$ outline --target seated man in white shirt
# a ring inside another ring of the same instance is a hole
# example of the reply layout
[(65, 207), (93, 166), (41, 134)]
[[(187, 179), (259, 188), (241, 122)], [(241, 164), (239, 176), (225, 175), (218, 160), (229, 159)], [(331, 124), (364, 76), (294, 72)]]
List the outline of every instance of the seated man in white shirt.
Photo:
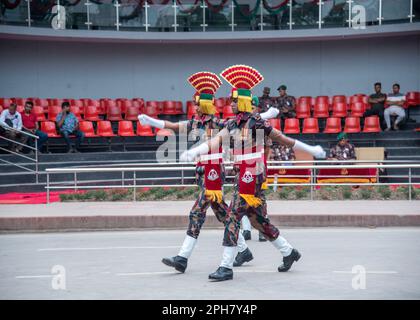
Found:
[[(16, 111), (17, 107), (13, 102), (8, 109), (3, 110), (0, 116), (0, 126), (2, 126), (2, 134), (8, 139), (17, 141), (23, 144), (25, 144), (27, 140), (27, 136), (21, 133), (22, 129), (22, 119), (20, 113)], [(12, 152), (21, 152), (23, 146), (15, 143), (9, 142), (9, 147)], [(10, 130), (11, 128), (16, 130)]]
[(395, 121), (393, 126), (394, 130), (400, 130), (398, 125), (405, 117), (405, 110), (403, 107), (405, 103), (406, 99), (405, 95), (400, 93), (400, 84), (393, 84), (393, 93), (388, 95), (387, 97), (384, 115), (385, 120), (387, 127), (385, 131), (391, 131), (391, 115), (395, 115), (398, 117)]

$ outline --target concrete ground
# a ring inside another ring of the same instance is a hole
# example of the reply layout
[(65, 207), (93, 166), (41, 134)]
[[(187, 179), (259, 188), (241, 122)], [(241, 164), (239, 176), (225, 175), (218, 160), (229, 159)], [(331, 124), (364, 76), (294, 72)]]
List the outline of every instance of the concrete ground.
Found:
[[(247, 242), (254, 254), (254, 260), (241, 268), (235, 268), (234, 280), (214, 283), (207, 279), (209, 273), (215, 271), (221, 258), (221, 248), (222, 230), (203, 230), (195, 251), (189, 262), (186, 274), (179, 274), (161, 263), (161, 258), (176, 254), (185, 234), (185, 230), (166, 230), (63, 233), (7, 234), (0, 235), (0, 299), (230, 299), (420, 299), (420, 227), (371, 229), (355, 228), (329, 228), (283, 229), (282, 233), (302, 254), (302, 258), (288, 273), (277, 273), (277, 267), (280, 263), (280, 254), (268, 243), (260, 243), (254, 240)], [(258, 237), (254, 230), (253, 239)]]

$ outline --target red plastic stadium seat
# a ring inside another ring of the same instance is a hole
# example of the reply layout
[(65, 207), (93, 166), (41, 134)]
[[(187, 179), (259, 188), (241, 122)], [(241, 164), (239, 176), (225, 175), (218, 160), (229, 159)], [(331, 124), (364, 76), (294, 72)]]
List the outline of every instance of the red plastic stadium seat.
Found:
[(330, 101), (329, 96), (318, 96), (315, 98), (315, 102), (314, 105), (319, 104), (325, 104), (329, 105), (330, 103)]
[(109, 110), (112, 108), (118, 108), (120, 111), (121, 113), (121, 109), (117, 104), (116, 100), (110, 99), (105, 100), (105, 104), (104, 102), (106, 112), (108, 113), (108, 109)]
[(155, 135), (152, 130), (151, 126), (142, 126), (138, 121), (137, 124), (137, 135), (140, 136), (155, 136)]
[(271, 119), (267, 120), (269, 121), (271, 126), (276, 129), (281, 131), (281, 123), (280, 119), (274, 118), (276, 119)]
[(347, 101), (347, 97), (344, 95), (334, 95), (332, 98), (332, 105), (334, 105), (336, 103), (345, 103), (346, 105)]
[(56, 126), (55, 122), (51, 121), (43, 121), (45, 122), (41, 122), (41, 131), (45, 132), (48, 136), (49, 137), (60, 137), (56, 130)]
[(173, 136), (174, 134), (173, 130), (166, 129), (162, 129), (156, 128), (156, 135), (159, 136)]
[(116, 136), (113, 132), (110, 121), (99, 121), (97, 124), (97, 132), (98, 136), (105, 137), (112, 137)]
[(84, 120), (93, 121), (99, 121), (100, 119), (98, 113), (97, 107), (92, 105), (88, 105), (85, 107), (84, 114)]
[(235, 117), (235, 114), (233, 113), (231, 105), (225, 105), (223, 109), (223, 117), (224, 119), (233, 118)]
[(319, 101), (321, 102), (316, 102), (314, 108), (314, 118), (328, 118), (329, 116), (329, 104), (324, 101)]
[(347, 116), (347, 104), (344, 102), (336, 102), (333, 104), (332, 111), (332, 117), (336, 118), (342, 118)]
[(133, 121), (137, 121), (139, 113), (139, 111), (138, 107), (131, 106), (127, 108), (125, 114), (125, 120)]
[(107, 114), (106, 119), (109, 121), (118, 121), (122, 120), (121, 111), (119, 107), (115, 105), (114, 106), (110, 105), (109, 105), (107, 110)]
[(126, 112), (127, 107), (129, 107), (133, 105), (132, 100), (124, 98), (119, 98), (115, 100), (117, 105), (120, 109), (123, 114), (127, 113)]
[(176, 108), (176, 104), (175, 101), (164, 101), (163, 104), (163, 109), (162, 114), (167, 115), (173, 115), (177, 114)]
[(313, 104), (313, 98), (310, 96), (302, 96), (297, 99), (297, 104), (306, 104), (310, 106), (310, 108)]
[(53, 98), (49, 98), (45, 100), (49, 101), (48, 102), (50, 107), (53, 106), (60, 106), (61, 108), (62, 103), (66, 100), (62, 99)]
[(216, 100), (215, 98), (214, 104), (218, 113), (223, 113), (224, 106), (226, 105), (226, 102), (224, 98), (217, 98)]
[(344, 132), (349, 133), (359, 133), (361, 130), (360, 125), (360, 121), (358, 117), (347, 117), (345, 121), (345, 125)]
[(305, 118), (303, 124), (303, 128), (302, 133), (310, 134), (319, 133), (318, 119), (316, 118)]
[(48, 112), (49, 103), (47, 99), (43, 99), (37, 98), (33, 100), (30, 101), (33, 101), (34, 105), (35, 106), (39, 106), (43, 108), (44, 113)]
[(121, 121), (119, 122), (118, 131), (118, 135), (124, 137), (135, 136), (133, 128), (133, 125), (131, 121)]
[(0, 106), (4, 107), (2, 108), (4, 109), (8, 108), (10, 105), (11, 104), (13, 103), (12, 99), (6, 98), (0, 98)]
[(355, 103), (351, 104), (351, 116), (354, 117), (363, 117), (363, 115), (365, 111), (365, 104), (362, 102), (353, 102)]
[(367, 104), (368, 99), (367, 95), (363, 94), (356, 94), (352, 96), (350, 96), (349, 100), (349, 104), (350, 106), (355, 103), (358, 102), (362, 102), (363, 104)]
[(79, 123), (79, 127), (80, 131), (82, 131), (85, 135), (85, 137), (97, 137), (99, 136), (95, 134), (93, 126), (93, 123), (89, 121), (80, 121)]
[(16, 111), (20, 113), (23, 113), (24, 111), (24, 106), (20, 105), (17, 105)]
[(406, 102), (408, 106), (415, 106), (420, 105), (420, 92), (408, 92), (406, 96)]
[(289, 118), (285, 120), (285, 122), (284, 133), (291, 134), (296, 134), (300, 133), (299, 120), (295, 118)]
[(82, 100), (78, 99), (69, 99), (69, 101), (70, 105), (75, 107), (79, 107), (81, 112), (83, 112), (84, 108), (84, 102)]
[(32, 112), (36, 117), (36, 121), (46, 121), (46, 119), (43, 107), (39, 106), (34, 106), (32, 110)]
[(160, 114), (160, 110), (158, 101), (147, 101), (145, 106), (144, 109), (144, 113), (152, 117), (156, 117)]
[(305, 102), (298, 102), (296, 106), (296, 116), (298, 119), (305, 118), (310, 118), (311, 116), (311, 105), (304, 101)]
[(364, 123), (364, 127), (363, 132), (368, 133), (376, 133), (381, 132), (379, 116), (370, 116), (370, 117), (366, 117)]
[(49, 106), (48, 109), (48, 120), (53, 121), (55, 121), (58, 114), (62, 112), (62, 110), (61, 106), (56, 105), (54, 106)]
[(70, 111), (73, 113), (74, 113), (78, 120), (81, 120), (82, 119), (81, 115), (82, 111), (81, 111), (80, 107), (71, 105), (70, 107)]
[(332, 117), (333, 118), (328, 118), (326, 122), (326, 126), (323, 132), (324, 133), (334, 134), (339, 133), (342, 131), (341, 124), (341, 120), (340, 118)]
[(176, 114), (180, 115), (184, 114), (183, 109), (183, 105), (182, 101), (175, 101), (175, 106)]
[(18, 105), (22, 105), (22, 107), (25, 103), (26, 99), (15, 97), (16, 98), (12, 98), (12, 101)]
[(0, 114), (3, 110), (3, 108), (0, 104)]
[(134, 106), (138, 107), (140, 112), (144, 113), (144, 108), (145, 104), (143, 99), (141, 98), (133, 98), (132, 101), (133, 106)]

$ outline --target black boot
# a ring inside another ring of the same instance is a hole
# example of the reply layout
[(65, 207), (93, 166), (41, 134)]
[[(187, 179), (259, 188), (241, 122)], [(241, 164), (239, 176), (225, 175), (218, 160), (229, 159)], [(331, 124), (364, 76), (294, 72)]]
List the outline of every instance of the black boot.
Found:
[(259, 242), (266, 242), (267, 240), (261, 232), (259, 232)]
[(243, 233), (242, 233), (245, 240), (251, 240), (251, 231), (248, 230), (244, 230)]
[(217, 281), (233, 280), (233, 273), (232, 269), (227, 268), (223, 267), (219, 267), (215, 272), (209, 275), (209, 279)]
[(296, 249), (293, 249), (290, 255), (285, 257), (283, 257), (283, 263), (282, 265), (278, 267), (278, 271), (281, 272), (285, 272), (289, 270), (294, 262), (296, 261), (296, 262), (300, 259), (301, 255)]
[(176, 257), (167, 258), (163, 258), (162, 261), (164, 264), (175, 268), (178, 271), (182, 273), (184, 273), (187, 267), (187, 265), (188, 259), (180, 256), (174, 256)]
[(234, 267), (236, 267), (240, 266), (246, 262), (253, 260), (253, 256), (251, 251), (248, 248), (242, 252), (239, 252), (237, 255), (233, 264)]

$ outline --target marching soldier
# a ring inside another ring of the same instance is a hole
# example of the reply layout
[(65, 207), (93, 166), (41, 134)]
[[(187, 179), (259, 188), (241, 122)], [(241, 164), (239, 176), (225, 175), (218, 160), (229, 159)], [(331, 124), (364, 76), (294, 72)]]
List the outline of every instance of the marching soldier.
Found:
[(209, 275), (209, 279), (220, 281), (233, 279), (233, 264), (237, 250), (240, 222), (244, 214), (248, 216), (254, 228), (258, 229), (283, 255), (283, 264), (277, 268), (279, 272), (284, 272), (289, 270), (294, 262), (299, 260), (301, 256), (299, 252), (291, 246), (285, 238), (279, 235), (279, 230), (274, 226), (263, 212), (264, 208), (261, 196), (262, 185), (265, 181), (266, 171), (264, 157), (264, 141), (269, 138), (276, 142), (292, 147), (296, 150), (303, 150), (318, 158), (325, 158), (325, 151), (319, 146), (310, 146), (297, 140), (291, 139), (272, 127), (268, 122), (253, 114), (251, 103), (252, 98), (251, 89), (262, 81), (263, 77), (256, 69), (243, 65), (235, 65), (224, 70), (220, 75), (233, 87), (232, 94), (232, 109), (237, 118), (229, 120), (223, 129), (211, 140), (185, 152), (181, 156), (181, 161), (190, 161), (200, 155), (205, 154), (221, 145), (224, 140), (233, 138), (234, 148), (235, 164), (239, 166), (239, 177), (226, 219), (223, 243), (224, 249), (222, 261), (219, 268), (213, 273)]
[[(167, 265), (173, 267), (178, 271), (183, 273), (186, 270), (188, 261), (196, 244), (200, 231), (205, 221), (207, 209), (211, 207), (218, 221), (224, 223), (227, 215), (228, 207), (224, 200), (222, 192), (222, 186), (225, 178), (225, 174), (222, 160), (222, 147), (217, 147), (217, 153), (202, 154), (196, 166), (196, 177), (197, 183), (200, 189), (199, 195), (190, 212), (187, 234), (178, 255), (174, 257), (163, 258), (162, 262)], [(189, 77), (188, 81), (197, 91), (194, 102), (196, 103), (198, 117), (194, 117), (192, 120), (175, 123), (168, 121), (158, 120), (143, 114), (139, 116), (139, 120), (142, 125), (148, 125), (162, 129), (166, 128), (183, 132), (190, 132), (197, 136), (204, 136), (204, 139), (212, 138), (213, 132), (223, 127), (223, 121), (215, 116), (214, 95), (222, 82), (216, 74), (209, 72), (199, 72)], [(245, 246), (247, 245), (241, 235), (239, 241)]]

